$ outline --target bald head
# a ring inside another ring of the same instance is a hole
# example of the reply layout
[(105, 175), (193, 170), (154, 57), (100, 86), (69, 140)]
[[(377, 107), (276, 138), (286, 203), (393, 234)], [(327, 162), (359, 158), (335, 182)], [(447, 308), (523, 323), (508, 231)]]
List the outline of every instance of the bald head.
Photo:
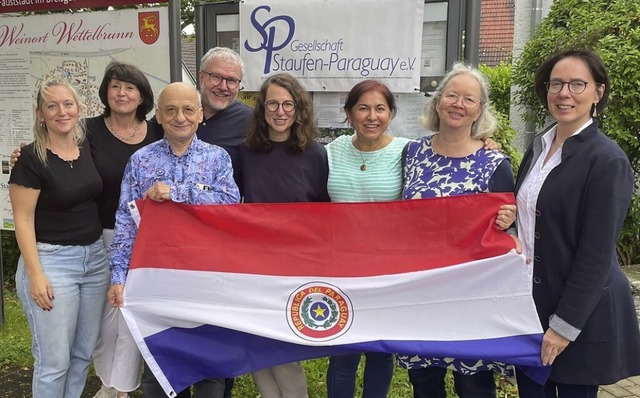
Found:
[(161, 123), (165, 133), (165, 136), (175, 150), (179, 147), (188, 146), (193, 138), (199, 125), (203, 121), (203, 116), (199, 93), (195, 88), (187, 84), (180, 82), (170, 84), (164, 88), (160, 94), (156, 111), (156, 118)]

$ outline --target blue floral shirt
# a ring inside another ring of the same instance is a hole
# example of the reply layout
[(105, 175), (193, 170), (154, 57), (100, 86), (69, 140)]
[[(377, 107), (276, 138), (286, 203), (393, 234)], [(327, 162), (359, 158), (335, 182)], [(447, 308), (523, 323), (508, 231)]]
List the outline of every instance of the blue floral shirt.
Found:
[[(482, 148), (467, 156), (458, 158), (439, 155), (432, 148), (432, 136), (427, 136), (408, 144), (405, 157), (403, 199), (416, 199), (453, 196), (489, 192), (514, 192), (514, 180), (510, 163), (506, 155), (498, 151), (489, 151)], [(438, 358), (411, 354), (397, 354), (398, 364), (402, 367), (408, 369), (419, 369), (429, 367), (442, 367), (453, 370), (465, 375), (470, 375), (481, 371), (492, 370), (500, 372), (509, 377), (513, 377), (513, 367), (503, 363), (479, 359), (473, 360), (464, 360), (447, 357)]]
[(175, 156), (167, 139), (163, 139), (144, 147), (133, 154), (126, 166), (122, 182), (120, 198), (115, 221), (114, 237), (111, 247), (112, 284), (125, 284), (133, 245), (137, 232), (137, 226), (128, 206), (129, 202), (141, 199), (146, 191), (156, 183), (163, 182), (170, 186), (171, 201), (189, 204), (226, 204), (239, 202), (239, 192), (233, 178), (233, 170), (230, 157), (225, 150), (217, 146), (208, 144), (194, 137), (187, 151), (181, 156)]

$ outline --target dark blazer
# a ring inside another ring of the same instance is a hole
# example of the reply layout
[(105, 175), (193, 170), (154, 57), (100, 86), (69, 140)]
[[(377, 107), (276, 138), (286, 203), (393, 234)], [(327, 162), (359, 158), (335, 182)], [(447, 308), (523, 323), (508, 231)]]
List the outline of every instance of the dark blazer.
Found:
[[(550, 316), (554, 314), (582, 332), (554, 361), (550, 380), (561, 383), (589, 385), (610, 384), (627, 377), (640, 374), (640, 333), (629, 283), (616, 258), (616, 242), (628, 208), (633, 188), (633, 172), (625, 153), (599, 130), (596, 120), (580, 133), (567, 139), (563, 145), (561, 163), (549, 173), (542, 186), (535, 209), (521, 209), (517, 210), (535, 212), (534, 273), (533, 295), (543, 329), (548, 330)], [(524, 156), (516, 182), (516, 196), (524, 179), (540, 154), (542, 146), (541, 139), (548, 129), (536, 137)]]

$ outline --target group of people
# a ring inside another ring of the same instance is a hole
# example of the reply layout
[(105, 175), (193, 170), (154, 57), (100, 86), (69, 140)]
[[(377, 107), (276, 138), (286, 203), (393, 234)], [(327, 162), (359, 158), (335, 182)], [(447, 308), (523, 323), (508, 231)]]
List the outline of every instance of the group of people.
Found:
[[(78, 95), (69, 83), (59, 80), (44, 81), (37, 94), (34, 142), (23, 148), (10, 176), (10, 195), (21, 256), (16, 277), (17, 290), (33, 334), (33, 397), (80, 397), (91, 360), (104, 385), (95, 397), (125, 397), (141, 385), (146, 397), (163, 397), (165, 392), (141, 358), (119, 311), (138, 222), (129, 202), (139, 199), (205, 204), (293, 202), (365, 202), (418, 199), (490, 192), (515, 192), (517, 205), (503, 205), (496, 216), (495, 227), (513, 234), (515, 244), (533, 268), (532, 292), (544, 332), (540, 362), (552, 368), (548, 382), (541, 386), (516, 369), (520, 397), (596, 397), (598, 387), (640, 373), (640, 334), (629, 286), (617, 260), (615, 245), (633, 190), (633, 173), (624, 152), (598, 129), (597, 116), (607, 104), (611, 84), (601, 59), (589, 50), (570, 50), (555, 54), (541, 64), (535, 75), (536, 93), (555, 122), (538, 136), (525, 154), (515, 181), (510, 161), (489, 138), (498, 126), (490, 104), (488, 82), (478, 70), (465, 64), (454, 64), (427, 103), (423, 115), (426, 136), (414, 141), (391, 135), (388, 127), (397, 110), (393, 93), (380, 81), (365, 80), (355, 85), (346, 96), (344, 112), (354, 134), (342, 136), (324, 147), (316, 141), (318, 130), (311, 97), (295, 77), (282, 73), (267, 77), (258, 93), (254, 110), (236, 100), (244, 70), (241, 58), (228, 48), (213, 48), (201, 59), (198, 91), (184, 83), (171, 83), (159, 95), (153, 120), (144, 119), (153, 107), (153, 94), (145, 76), (134, 66), (118, 63), (109, 64), (99, 92), (106, 109), (102, 116), (84, 120)], [(460, 398), (497, 396), (492, 369), (506, 364), (426, 357), (409, 353), (397, 353), (398, 364), (408, 370), (415, 398), (446, 397), (444, 379), (447, 368), (454, 369), (455, 389)], [(262, 398), (307, 398), (307, 379), (299, 362), (254, 371), (253, 378)], [(396, 360), (393, 354), (369, 352), (365, 354), (363, 398), (387, 397)], [(354, 398), (356, 373), (362, 354), (330, 357), (327, 373), (328, 398)], [(192, 386), (194, 397), (230, 397), (233, 379), (206, 379)], [(189, 388), (177, 396), (192, 396)]]

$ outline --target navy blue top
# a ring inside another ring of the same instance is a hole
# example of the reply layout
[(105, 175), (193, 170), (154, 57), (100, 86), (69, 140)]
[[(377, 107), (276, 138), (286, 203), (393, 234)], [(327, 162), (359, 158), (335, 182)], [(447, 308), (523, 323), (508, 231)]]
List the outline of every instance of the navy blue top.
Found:
[(244, 145), (241, 149), (241, 174), (244, 187), (244, 203), (316, 202), (328, 202), (327, 184), (328, 172), (327, 154), (323, 146), (318, 143), (313, 143), (308, 149), (303, 152), (293, 154), (286, 150), (287, 142), (272, 142), (272, 149), (268, 151), (253, 151)]

